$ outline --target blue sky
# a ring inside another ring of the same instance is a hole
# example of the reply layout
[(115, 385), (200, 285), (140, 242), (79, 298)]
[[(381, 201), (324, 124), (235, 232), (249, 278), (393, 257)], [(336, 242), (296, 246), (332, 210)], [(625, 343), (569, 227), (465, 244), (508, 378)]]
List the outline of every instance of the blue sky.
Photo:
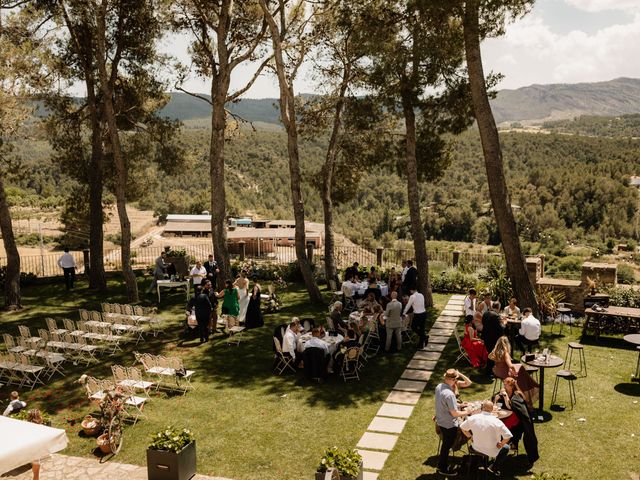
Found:
[[(592, 82), (608, 80), (623, 76), (640, 78), (640, 0), (538, 0), (529, 15), (507, 26), (506, 35), (500, 38), (487, 40), (483, 45), (483, 58), (486, 71), (500, 72), (505, 76), (499, 88), (516, 88), (533, 84)], [(278, 93), (276, 81), (272, 75), (263, 75), (245, 96), (255, 98), (276, 97)], [(187, 40), (183, 38), (172, 38), (165, 49), (187, 61), (186, 50)], [(314, 92), (317, 88), (303, 69), (296, 84), (296, 92)], [(194, 78), (187, 81), (186, 88), (192, 91), (206, 92), (210, 89), (206, 82)], [(232, 81), (232, 86), (239, 87), (251, 74), (250, 69), (238, 69)]]

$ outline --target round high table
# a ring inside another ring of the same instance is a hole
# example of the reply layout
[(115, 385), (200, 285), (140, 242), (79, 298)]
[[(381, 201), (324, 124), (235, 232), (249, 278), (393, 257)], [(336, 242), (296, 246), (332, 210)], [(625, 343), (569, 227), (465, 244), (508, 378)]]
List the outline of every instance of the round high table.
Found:
[(637, 361), (635, 374), (632, 376), (631, 380), (636, 382), (640, 382), (640, 334), (630, 334), (623, 337), (626, 342), (636, 345), (636, 349), (638, 350), (638, 361)]
[(540, 383), (539, 399), (538, 414), (544, 417), (544, 385), (545, 369), (550, 368), (558, 368), (564, 364), (564, 359), (554, 355), (549, 355), (547, 360), (539, 360), (535, 357), (531, 360), (525, 362), (524, 357), (520, 360), (527, 365), (534, 366), (539, 368), (539, 385)]

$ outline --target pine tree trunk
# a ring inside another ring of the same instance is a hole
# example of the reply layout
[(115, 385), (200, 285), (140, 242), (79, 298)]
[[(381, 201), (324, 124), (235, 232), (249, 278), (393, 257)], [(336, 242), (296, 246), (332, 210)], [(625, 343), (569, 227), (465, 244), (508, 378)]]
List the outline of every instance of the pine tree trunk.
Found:
[(426, 239), (420, 213), (420, 195), (418, 183), (416, 151), (416, 122), (414, 109), (410, 100), (404, 98), (403, 103), (403, 110), (406, 131), (405, 154), (407, 185), (408, 201), (411, 224), (411, 228), (414, 244), (416, 267), (418, 271), (418, 289), (424, 296), (426, 306), (429, 307), (433, 306), (433, 299), (429, 279), (429, 270), (426, 246)]
[(211, 205), (211, 217), (212, 239), (214, 253), (220, 272), (217, 276), (218, 288), (223, 289), (225, 280), (231, 278), (230, 260), (227, 243), (226, 218), (226, 201), (224, 159), (224, 140), (226, 125), (226, 114), (225, 110), (226, 96), (226, 90), (222, 93), (212, 90), (212, 100), (214, 104), (212, 111), (212, 126), (209, 157), (210, 165)]
[(499, 135), (490, 105), (486, 87), (480, 48), (479, 17), (479, 0), (468, 0), (465, 6), (464, 29), (464, 37), (467, 65), (476, 120), (478, 124), (485, 161), (489, 190), (493, 209), (504, 252), (508, 275), (511, 280), (515, 295), (522, 307), (532, 307), (535, 315), (539, 315), (534, 289), (526, 268), (526, 263), (522, 252), (514, 215), (512, 209), (504, 172)]
[(17, 310), (22, 308), (21, 301), (20, 274), (20, 258), (13, 231), (10, 211), (6, 195), (2, 170), (0, 168), (0, 229), (7, 258), (7, 262), (4, 289), (4, 308), (7, 310)]

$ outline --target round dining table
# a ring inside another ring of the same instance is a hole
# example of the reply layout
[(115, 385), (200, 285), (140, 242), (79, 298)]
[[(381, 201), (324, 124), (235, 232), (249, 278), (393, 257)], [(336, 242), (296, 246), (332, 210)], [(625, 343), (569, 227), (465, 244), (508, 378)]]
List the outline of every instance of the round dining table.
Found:
[(564, 364), (564, 360), (560, 357), (553, 355), (549, 355), (545, 358), (541, 355), (537, 355), (530, 360), (525, 360), (526, 356), (521, 359), (522, 363), (539, 368), (539, 382), (540, 386), (539, 397), (539, 405), (538, 407), (539, 415), (542, 415), (544, 410), (544, 386), (545, 370), (548, 368), (558, 368)]
[[(324, 334), (326, 335), (319, 339), (328, 345), (329, 352), (331, 355), (335, 354), (337, 350), (340, 343), (344, 340), (343, 336), (339, 334), (335, 336)], [(312, 334), (310, 332), (304, 334), (300, 336), (297, 343), (298, 351), (303, 351), (305, 343), (312, 338)]]

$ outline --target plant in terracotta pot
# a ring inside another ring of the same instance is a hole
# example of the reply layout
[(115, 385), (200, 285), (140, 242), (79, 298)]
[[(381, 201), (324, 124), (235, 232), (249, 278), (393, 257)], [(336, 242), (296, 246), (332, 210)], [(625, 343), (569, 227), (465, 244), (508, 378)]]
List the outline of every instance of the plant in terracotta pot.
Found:
[[(318, 466), (316, 476), (316, 480), (321, 480), (339, 478), (341, 480), (363, 480), (363, 463), (362, 456), (354, 449), (341, 449), (335, 446), (327, 449)], [(332, 471), (337, 471), (338, 475), (336, 478)]]
[(100, 429), (100, 421), (90, 415), (86, 415), (82, 421), (81, 426), (85, 435), (91, 437), (95, 436), (99, 433)]
[(147, 450), (147, 458), (148, 480), (187, 480), (194, 476), (196, 472), (196, 455), (195, 440), (192, 433), (187, 429), (178, 429), (174, 427), (167, 427), (167, 428), (153, 435), (151, 439), (151, 443)]

